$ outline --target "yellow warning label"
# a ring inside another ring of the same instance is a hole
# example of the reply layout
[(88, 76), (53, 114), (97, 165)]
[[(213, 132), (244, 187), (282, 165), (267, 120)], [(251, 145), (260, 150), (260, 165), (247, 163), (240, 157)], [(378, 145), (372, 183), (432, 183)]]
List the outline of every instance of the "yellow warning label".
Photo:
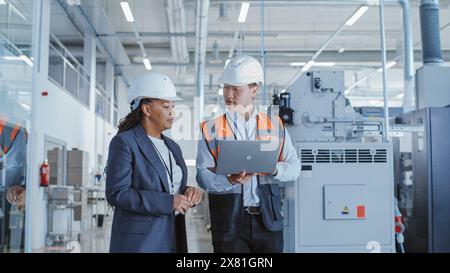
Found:
[(349, 210), (347, 206), (346, 205), (342, 211), (342, 214), (348, 214), (349, 212)]

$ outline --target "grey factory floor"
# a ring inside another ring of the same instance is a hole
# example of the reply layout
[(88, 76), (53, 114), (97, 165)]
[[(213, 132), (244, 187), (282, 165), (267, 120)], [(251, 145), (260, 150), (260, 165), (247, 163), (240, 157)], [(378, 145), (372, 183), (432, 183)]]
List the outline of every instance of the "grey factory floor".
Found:
[[(91, 229), (84, 231), (80, 237), (80, 245), (75, 246), (67, 245), (47, 247), (38, 250), (37, 252), (57, 253), (60, 252), (71, 252), (70, 249), (74, 252), (91, 253), (104, 253), (109, 251), (110, 235), (112, 220), (112, 212), (105, 219), (102, 227), (96, 227), (95, 223), (93, 224)], [(188, 245), (188, 249), (189, 253), (207, 253), (212, 252), (211, 234), (206, 225), (207, 220), (203, 216), (205, 212), (203, 207), (200, 204), (198, 207), (194, 208), (188, 213), (186, 215), (186, 222)]]

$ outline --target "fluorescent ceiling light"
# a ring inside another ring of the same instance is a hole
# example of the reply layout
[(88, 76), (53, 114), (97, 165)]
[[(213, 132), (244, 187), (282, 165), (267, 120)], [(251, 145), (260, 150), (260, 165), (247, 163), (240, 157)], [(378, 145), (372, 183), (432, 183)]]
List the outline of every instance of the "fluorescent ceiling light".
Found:
[[(394, 66), (395, 64), (396, 66), (396, 61), (392, 61), (387, 64), (386, 65), (386, 69), (388, 69)], [(378, 72), (382, 72), (382, 67), (378, 69)]]
[(379, 3), (379, 0), (368, 0), (366, 1), (368, 5), (375, 5)]
[(151, 70), (152, 68), (151, 64), (148, 58), (143, 58), (143, 62), (145, 66), (146, 70)]
[(242, 3), (238, 20), (239, 23), (244, 23), (246, 20), (247, 15), (249, 8), (250, 4), (251, 3), (246, 2)]
[(22, 60), (28, 64), (29, 66), (33, 66), (33, 62), (25, 55), (23, 54), (19, 56), (21, 60)]
[(125, 16), (127, 21), (130, 22), (134, 22), (134, 18), (130, 8), (129, 5), (129, 3), (125, 1), (123, 1), (120, 3)]
[(307, 63), (303, 62), (292, 62), (291, 61), (290, 66), (295, 67), (303, 66)]
[[(312, 62), (311, 66), (324, 67), (331, 67), (335, 66), (335, 62), (318, 62), (310, 61)], [(290, 66), (295, 67), (304, 66), (308, 64), (304, 62), (292, 62), (291, 61)]]
[(335, 62), (319, 62), (309, 61), (305, 64), (306, 63), (291, 63), (291, 66), (299, 66), (304, 65), (301, 71), (304, 72), (308, 70), (313, 66), (320, 67), (331, 67), (335, 66)]
[(345, 24), (348, 26), (350, 26), (354, 24), (368, 9), (368, 6), (362, 5), (347, 21)]
[(18, 56), (3, 56), (4, 59), (7, 60), (12, 61), (21, 60), (23, 59)]
[(314, 61), (311, 61), (311, 60), (307, 62), (305, 66), (300, 70), (303, 72), (305, 72), (311, 68), (314, 63)]
[(335, 66), (335, 62), (313, 62), (313, 66), (322, 67), (331, 67)]

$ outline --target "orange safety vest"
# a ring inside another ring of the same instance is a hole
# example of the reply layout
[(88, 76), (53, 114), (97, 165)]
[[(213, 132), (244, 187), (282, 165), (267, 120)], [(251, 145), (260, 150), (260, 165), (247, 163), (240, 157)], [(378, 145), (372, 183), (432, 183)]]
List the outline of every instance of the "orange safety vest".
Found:
[[(220, 152), (220, 140), (232, 140), (236, 138), (226, 118), (226, 114), (224, 114), (214, 119), (200, 123), (203, 137), (212, 156), (217, 164), (218, 157)], [(279, 153), (278, 162), (283, 161), (283, 151), (285, 136), (284, 126), (281, 120), (278, 116), (273, 116), (270, 119), (264, 112), (258, 112), (257, 117), (256, 140), (277, 141), (278, 149)]]
[[(0, 148), (5, 155), (8, 152), (12, 145), (20, 129), (20, 125), (18, 124), (16, 124), (11, 132), (9, 140), (6, 140), (5, 138), (5, 143), (2, 143), (0, 140)], [(0, 136), (1, 136), (5, 127), (6, 123), (6, 121), (2, 120), (0, 120)], [(1, 156), (1, 152), (0, 154)]]

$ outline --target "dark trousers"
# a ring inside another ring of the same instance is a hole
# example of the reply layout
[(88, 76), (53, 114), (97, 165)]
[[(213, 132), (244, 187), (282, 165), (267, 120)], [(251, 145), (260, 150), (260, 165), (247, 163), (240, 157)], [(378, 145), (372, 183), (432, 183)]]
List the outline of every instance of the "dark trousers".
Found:
[(284, 241), (283, 236), (283, 231), (274, 232), (267, 229), (263, 222), (261, 214), (251, 214), (244, 212), (241, 226), (229, 232), (221, 232), (213, 231), (213, 247), (215, 253), (279, 253), (283, 252)]

